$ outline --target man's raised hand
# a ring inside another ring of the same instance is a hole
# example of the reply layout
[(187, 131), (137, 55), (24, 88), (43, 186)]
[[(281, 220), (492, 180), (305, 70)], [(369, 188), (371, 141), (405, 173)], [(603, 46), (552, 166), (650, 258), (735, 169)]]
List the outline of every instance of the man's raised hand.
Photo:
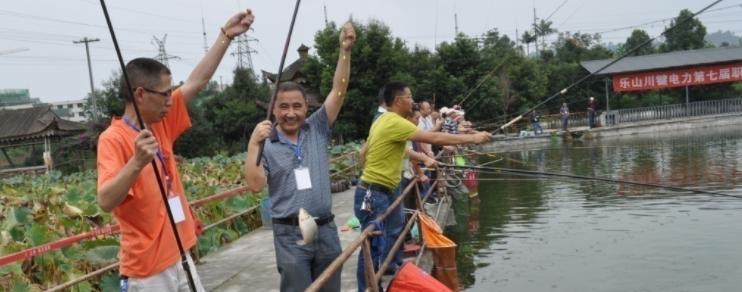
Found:
[(350, 20), (345, 23), (341, 29), (340, 34), (340, 40), (341, 48), (345, 51), (350, 51), (354, 45), (356, 40), (356, 36), (352, 22)]

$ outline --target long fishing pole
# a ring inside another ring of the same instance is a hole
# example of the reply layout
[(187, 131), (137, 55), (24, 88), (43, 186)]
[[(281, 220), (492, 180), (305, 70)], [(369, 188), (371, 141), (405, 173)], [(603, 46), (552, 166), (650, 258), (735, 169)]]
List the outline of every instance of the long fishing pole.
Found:
[[(266, 120), (273, 121), (273, 107), (274, 107), (278, 92), (278, 87), (281, 81), (284, 65), (290, 43), (291, 38), (294, 26), (301, 0), (297, 0), (295, 6), (289, 30), (286, 39), (276, 78), (273, 93), (269, 105), (267, 109)], [(264, 143), (260, 143), (258, 153), (256, 161), (256, 165), (260, 165), (263, 152), (264, 148)]]
[(505, 56), (498, 64), (493, 67), (490, 72), (489, 72), (483, 77), (482, 78), (474, 88), (470, 89), (470, 90), (462, 99), (462, 100), (457, 103), (463, 107), (465, 101), (471, 96), (474, 91), (478, 89), (481, 85), (491, 77), (491, 75), (495, 73), (509, 58)]
[[(178, 249), (180, 253), (182, 266), (186, 272), (190, 288), (192, 292), (196, 292), (197, 291), (190, 267), (188, 263), (186, 254), (173, 216), (172, 211), (168, 202), (167, 196), (162, 179), (160, 175), (160, 171), (154, 158), (151, 162), (161, 195), (164, 204), (166, 209), (171, 228), (175, 237)], [(133, 89), (128, 75), (126, 69), (121, 52), (112, 24), (106, 5), (104, 0), (100, 0), (101, 5), (114, 45), (115, 49), (122, 71), (128, 92), (132, 98), (132, 102), (139, 125), (140, 129), (146, 129), (134, 95)], [(166, 167), (163, 163), (163, 168)]]
[(459, 166), (452, 164), (438, 163), (439, 166), (463, 169), (471, 169), (507, 173), (518, 174), (532, 176), (536, 175), (539, 176), (551, 176), (562, 177), (586, 180), (591, 180), (625, 184), (649, 187), (659, 188), (677, 191), (688, 192), (710, 195), (730, 197), (742, 199), (742, 196), (715, 192), (691, 189), (687, 188), (655, 184), (621, 180), (599, 177), (585, 176), (569, 174), (550, 172), (534, 171), (518, 169), (477, 166), (468, 166), (470, 165)]
[(647, 40), (633, 48), (619, 57), (608, 63), (597, 70), (583, 77), (556, 93), (528, 109), (521, 114), (495, 130), (493, 133), (503, 130), (523, 118), (523, 116), (557, 97), (565, 94), (572, 88), (580, 84), (589, 78), (598, 74), (607, 68), (628, 56), (631, 55), (643, 47), (652, 42), (657, 38), (664, 35), (709, 9), (714, 6), (723, 1), (724, 0), (716, 0), (716, 1), (707, 6), (672, 26), (664, 31), (659, 35)]

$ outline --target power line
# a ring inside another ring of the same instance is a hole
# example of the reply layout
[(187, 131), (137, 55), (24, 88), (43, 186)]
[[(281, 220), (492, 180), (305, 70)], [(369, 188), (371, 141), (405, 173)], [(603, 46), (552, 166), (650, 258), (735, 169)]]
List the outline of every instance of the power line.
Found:
[(569, 1), (567, 0), (566, 0), (562, 2), (549, 16), (545, 18), (545, 21), (547, 21), (557, 12)]

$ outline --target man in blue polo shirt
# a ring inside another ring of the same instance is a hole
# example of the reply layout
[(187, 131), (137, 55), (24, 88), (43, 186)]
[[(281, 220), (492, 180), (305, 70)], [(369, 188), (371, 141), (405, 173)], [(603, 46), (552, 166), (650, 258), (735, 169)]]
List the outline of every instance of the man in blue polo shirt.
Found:
[[(341, 252), (341, 248), (337, 228), (333, 220), (327, 151), (331, 137), (331, 128), (341, 109), (347, 90), (350, 72), (350, 54), (355, 41), (355, 33), (351, 23), (347, 22), (340, 30), (340, 50), (332, 88), (322, 107), (305, 120), (308, 109), (304, 89), (296, 83), (286, 82), (279, 84), (273, 112), (276, 118), (276, 127), (269, 121), (263, 121), (256, 126), (250, 138), (246, 161), (246, 173), (248, 188), (254, 192), (260, 192), (267, 184), (271, 201), (274, 241), (277, 265), (281, 278), (280, 283), (281, 291), (304, 291), (330, 264)], [(317, 219), (318, 231), (315, 240), (305, 245), (301, 245), (302, 237), (298, 224), (298, 214), (301, 207)], [(322, 291), (340, 291), (340, 269), (322, 289)], [(262, 143), (264, 148), (261, 163), (257, 165), (258, 148)]]

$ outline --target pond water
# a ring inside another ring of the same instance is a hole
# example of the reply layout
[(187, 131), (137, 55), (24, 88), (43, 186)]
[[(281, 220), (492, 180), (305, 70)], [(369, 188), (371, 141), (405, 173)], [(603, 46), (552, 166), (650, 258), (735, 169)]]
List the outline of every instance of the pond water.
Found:
[(538, 150), (510, 151), (483, 158), (479, 163), (489, 162), (488, 166), (513, 168), (601, 177), (713, 191), (741, 197), (717, 196), (630, 185), (552, 177), (529, 177), (480, 172), (479, 197), (469, 202), (468, 210), (457, 215), (457, 225), (448, 228), (448, 235), (458, 243), (457, 260), (460, 285), (468, 291), (742, 291), (742, 161), (742, 133), (707, 131), (703, 134), (683, 133), (593, 141), (569, 141), (553, 140)]

